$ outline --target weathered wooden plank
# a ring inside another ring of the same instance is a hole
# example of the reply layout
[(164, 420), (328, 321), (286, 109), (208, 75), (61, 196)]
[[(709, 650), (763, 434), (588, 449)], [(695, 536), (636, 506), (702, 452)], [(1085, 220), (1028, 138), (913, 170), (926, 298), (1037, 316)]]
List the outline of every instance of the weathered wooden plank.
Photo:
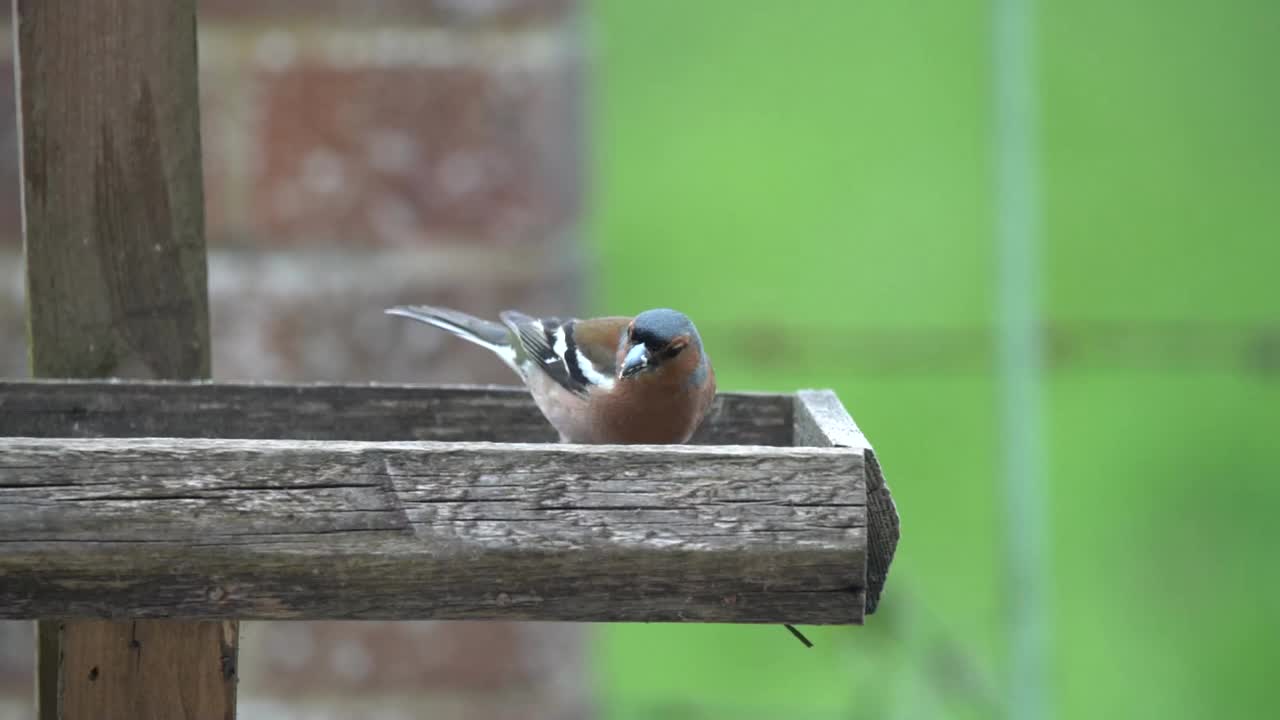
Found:
[(196, 73), (195, 0), (156, 3), (149, 0), (16, 0), (21, 122), (22, 187), (32, 369), (36, 376), (66, 378), (111, 376), (183, 379), (209, 376), (207, 291)]
[[(89, 683), (90, 691), (63, 694), (61, 718), (219, 718), (229, 717), (226, 684), (235, 680), (238, 624), (232, 621), (209, 621), (182, 623), (159, 620), (118, 622), (91, 620), (64, 620), (42, 622), (54, 630), (62, 648), (62, 675)], [(206, 672), (202, 665), (193, 665), (187, 660), (194, 651), (220, 659), (219, 672)], [(127, 715), (110, 714), (102, 708), (131, 709)], [(156, 678), (173, 677), (173, 682), (155, 683)], [(132, 689), (141, 688), (145, 694), (136, 694)]]
[[(33, 382), (0, 382), (0, 436), (61, 437), (189, 437), (263, 439), (404, 440), (522, 442), (555, 442), (558, 438), (523, 388), (482, 386), (315, 385), (146, 382), (37, 381)], [(694, 439), (694, 444), (789, 446), (792, 439), (792, 396), (772, 394), (722, 393)]]
[(0, 617), (350, 618), (859, 623), (862, 618), (866, 519), (862, 453), (838, 448), (793, 448), (452, 443), (165, 439), (92, 440), (0, 438)]
[(867, 491), (868, 531), (868, 551), (866, 569), (866, 614), (873, 613), (877, 607), (900, 536), (900, 521), (895, 504), (871, 445), (833, 392), (829, 390), (802, 390), (795, 395), (795, 442), (796, 446), (841, 447), (860, 451), (866, 457), (862, 470)]
[[(24, 236), (31, 370), (36, 377), (157, 377), (181, 379), (209, 377), (209, 344), (194, 0), (59, 0), (15, 0)], [(210, 624), (39, 623), (38, 704), (40, 717), (234, 718), (236, 681), (225, 659), (235, 653), (236, 625), (230, 622)], [(135, 653), (144, 636), (149, 650)]]

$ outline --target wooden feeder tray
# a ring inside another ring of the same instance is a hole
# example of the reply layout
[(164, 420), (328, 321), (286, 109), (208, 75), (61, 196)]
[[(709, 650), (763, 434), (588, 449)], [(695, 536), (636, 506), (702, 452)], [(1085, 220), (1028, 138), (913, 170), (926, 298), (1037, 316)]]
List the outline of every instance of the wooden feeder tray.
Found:
[(692, 444), (679, 446), (562, 445), (523, 389), (498, 387), (38, 381), (0, 383), (0, 618), (477, 619), (603, 621), (664, 621), (859, 624), (876, 606), (898, 538), (898, 518), (871, 447), (831, 391), (802, 391), (793, 395), (723, 393)]

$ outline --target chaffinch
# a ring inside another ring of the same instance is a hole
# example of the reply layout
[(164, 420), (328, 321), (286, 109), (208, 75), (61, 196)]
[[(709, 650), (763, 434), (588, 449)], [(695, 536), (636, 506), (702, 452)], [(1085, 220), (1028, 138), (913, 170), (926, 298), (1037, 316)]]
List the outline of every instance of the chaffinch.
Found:
[[(452, 310), (429, 306), (397, 306), (384, 311), (433, 325), (493, 351), (523, 379), (538, 407), (566, 442), (590, 444), (664, 444), (688, 442), (712, 404), (716, 389), (714, 372), (694, 324), (683, 314), (671, 309), (651, 309), (631, 318), (618, 316), (587, 319), (534, 318), (512, 310), (500, 313), (500, 324)], [(784, 626), (809, 648), (813, 645), (793, 625)]]
[(493, 351), (523, 379), (538, 407), (566, 442), (594, 444), (607, 443), (684, 443), (692, 436), (712, 404), (715, 393), (715, 375), (695, 327), (686, 315), (670, 309), (647, 310), (634, 317), (607, 317), (582, 319), (534, 318), (516, 311), (502, 311), (500, 324), (448, 309), (428, 306), (400, 306), (387, 309), (387, 313), (426, 322)]

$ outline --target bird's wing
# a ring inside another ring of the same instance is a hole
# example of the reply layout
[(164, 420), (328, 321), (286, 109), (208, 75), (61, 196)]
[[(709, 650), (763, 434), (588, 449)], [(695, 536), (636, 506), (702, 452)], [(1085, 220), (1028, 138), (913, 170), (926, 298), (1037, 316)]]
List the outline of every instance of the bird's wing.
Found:
[[(500, 316), (503, 322), (512, 329), (518, 339), (520, 360), (528, 366), (527, 372), (542, 372), (562, 387), (577, 395), (585, 396), (592, 388), (611, 388), (614, 381), (614, 362), (611, 354), (603, 352), (596, 347), (595, 339), (612, 322), (615, 332), (612, 347), (616, 347), (616, 335), (629, 320), (625, 318), (609, 318), (581, 321), (574, 319), (546, 318), (534, 318), (516, 311), (504, 311)], [(580, 344), (577, 335), (584, 331), (593, 339), (584, 346)], [(608, 362), (601, 357), (608, 355)]]
[(596, 371), (611, 378), (617, 375), (617, 355), (621, 337), (632, 318), (628, 317), (613, 316), (576, 321), (574, 331), (577, 346)]

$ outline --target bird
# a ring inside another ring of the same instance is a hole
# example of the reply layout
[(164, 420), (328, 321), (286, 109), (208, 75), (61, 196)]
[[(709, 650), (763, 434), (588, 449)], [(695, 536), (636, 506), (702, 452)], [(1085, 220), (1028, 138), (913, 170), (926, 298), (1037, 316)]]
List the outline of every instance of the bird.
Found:
[(633, 317), (616, 316), (581, 319), (574, 318), (534, 317), (510, 309), (499, 314), (500, 322), (489, 321), (451, 309), (422, 305), (388, 307), (385, 312), (430, 324), (492, 351), (523, 380), (538, 407), (564, 442), (590, 444), (676, 444), (688, 442), (712, 406), (716, 390), (714, 371), (694, 323), (685, 314), (666, 308), (646, 310)]
[[(716, 391), (715, 373), (695, 325), (685, 314), (669, 308), (650, 309), (633, 316), (611, 316), (586, 319), (531, 316), (511, 309), (499, 313), (500, 323), (482, 319), (456, 310), (428, 305), (405, 305), (386, 308), (385, 313), (424, 322), (492, 351), (522, 379), (540, 410), (558, 432), (562, 442), (588, 444), (683, 444), (691, 438), (712, 406)], [(784, 626), (808, 648), (813, 644), (792, 625)]]

